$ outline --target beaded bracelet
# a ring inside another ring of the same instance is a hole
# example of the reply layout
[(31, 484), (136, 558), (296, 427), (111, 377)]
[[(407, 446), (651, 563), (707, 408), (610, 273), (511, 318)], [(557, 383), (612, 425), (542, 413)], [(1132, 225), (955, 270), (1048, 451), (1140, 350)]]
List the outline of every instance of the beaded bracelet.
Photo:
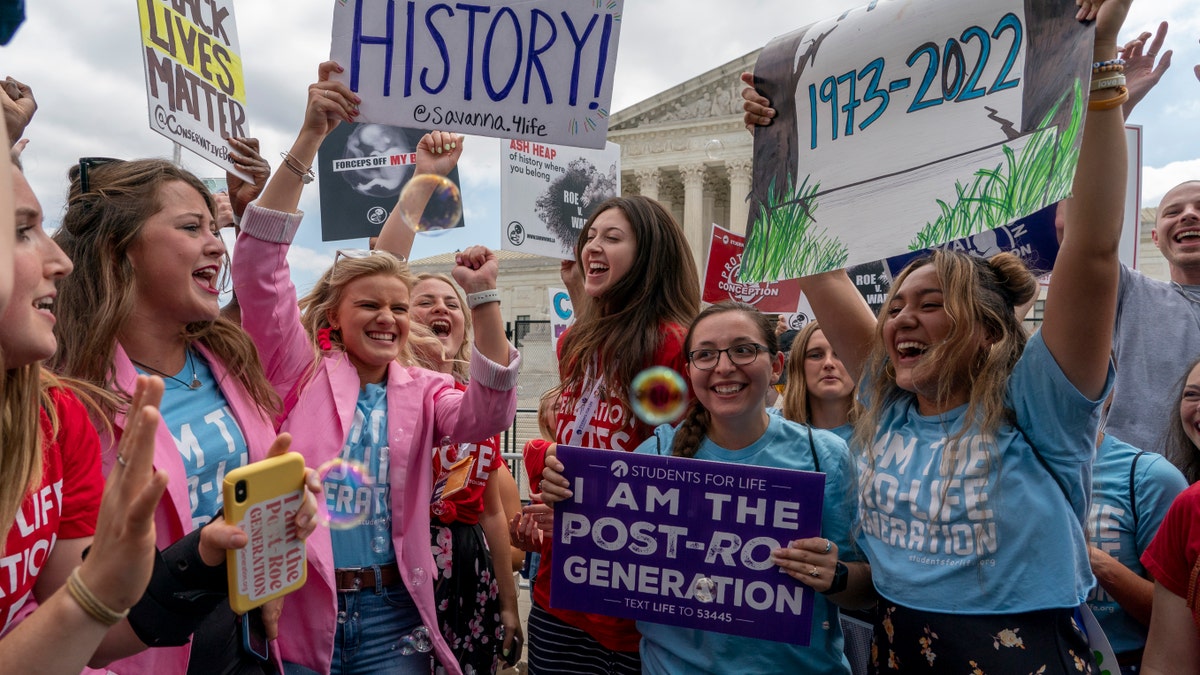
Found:
[(1114, 58), (1106, 61), (1094, 62), (1092, 65), (1093, 70), (1109, 66), (1119, 66), (1123, 67), (1127, 62), (1121, 58)]
[(1124, 69), (1124, 64), (1111, 64), (1092, 68), (1093, 75), (1104, 73), (1123, 73)]
[(1126, 77), (1122, 74), (1098, 79), (1091, 80), (1090, 90), (1092, 92), (1105, 89), (1126, 86)]
[(314, 181), (315, 175), (311, 167), (304, 168), (300, 168), (298, 160), (291, 156), (290, 152), (284, 151), (279, 154), (283, 160), (284, 166), (300, 178), (301, 182), (306, 185)]
[(129, 613), (129, 609), (119, 612), (112, 609), (102, 602), (84, 583), (79, 575), (80, 566), (76, 566), (68, 578), (66, 586), (69, 594), (88, 616), (105, 626), (112, 626), (124, 619)]
[(1129, 99), (1128, 89), (1124, 86), (1118, 86), (1116, 89), (1116, 95), (1110, 98), (1103, 99), (1099, 100), (1089, 99), (1088, 106), (1088, 111), (1101, 111), (1116, 108), (1124, 104)]

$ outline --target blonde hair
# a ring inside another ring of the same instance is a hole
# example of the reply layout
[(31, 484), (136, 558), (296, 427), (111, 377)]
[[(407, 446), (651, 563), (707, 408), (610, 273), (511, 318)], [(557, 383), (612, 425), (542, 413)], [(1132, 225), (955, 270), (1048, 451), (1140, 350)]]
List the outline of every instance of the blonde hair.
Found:
[(469, 376), (469, 360), (471, 355), (472, 335), (472, 323), (471, 314), (466, 308), (466, 304), (460, 289), (450, 276), (438, 273), (424, 273), (417, 275), (413, 285), (413, 289), (422, 282), (428, 280), (435, 280), (443, 282), (451, 288), (459, 303), (460, 310), (464, 319), (464, 330), (463, 339), (457, 351), (453, 354), (445, 354), (442, 358), (451, 360), (452, 364), (451, 373), (456, 380), (462, 383), (468, 382)]
[(51, 393), (55, 389), (65, 389), (73, 393), (91, 414), (91, 418), (111, 433), (111, 426), (103, 416), (98, 400), (113, 395), (81, 382), (56, 376), (37, 362), (6, 370), (2, 379), (3, 385), (2, 413), (0, 435), (5, 444), (0, 455), (0, 542), (4, 542), (23, 501), (42, 481), (44, 447), (47, 441), (41, 421), (41, 413), (45, 414), (49, 423), (49, 438), (57, 437), (60, 423)]
[[(58, 352), (48, 361), (53, 369), (94, 386), (114, 391), (118, 398), (100, 401), (107, 417), (115, 414), (118, 406), (112, 402), (127, 403), (132, 392), (121, 391), (115, 380), (115, 359), (118, 335), (135, 310), (135, 271), (127, 254), (139, 237), (146, 222), (163, 208), (161, 190), (169, 183), (180, 181), (199, 192), (210, 212), (214, 213), (214, 201), (202, 182), (192, 174), (164, 160), (114, 161), (89, 168), (89, 191), (82, 192), (78, 167), (71, 167), (67, 212), (54, 239), (74, 264), (74, 272), (58, 282), (59, 293), (56, 303)], [(237, 324), (220, 317), (212, 321), (193, 322), (180, 329), (186, 345), (198, 343), (208, 348), (267, 413), (274, 414), (281, 408), (279, 398), (266, 377), (255, 344)]]
[[(359, 258), (341, 257), (323, 274), (309, 293), (299, 300), (302, 324), (308, 334), (313, 346), (314, 358), (309, 377), (316, 373), (323, 356), (319, 341), (319, 333), (329, 328), (328, 336), (334, 348), (344, 351), (345, 347), (339, 330), (333, 330), (328, 316), (342, 301), (346, 286), (357, 279), (377, 275), (398, 278), (411, 294), (414, 278), (404, 262), (387, 252), (376, 251), (371, 255)], [(408, 347), (407, 343), (400, 345), (401, 356), (414, 361), (419, 357), (411, 351), (405, 351)]]
[[(946, 401), (965, 387), (968, 392), (968, 404), (962, 428), (946, 442), (950, 451), (942, 455), (942, 472), (947, 472), (957, 459), (959, 439), (976, 428), (985, 438), (991, 438), (1003, 422), (1011, 422), (1012, 414), (1005, 404), (1007, 381), (1026, 344), (1026, 334), (1013, 309), (1031, 300), (1038, 291), (1037, 280), (1018, 257), (1010, 253), (1001, 253), (987, 260), (959, 252), (939, 249), (911, 263), (897, 276), (878, 315), (875, 344), (864, 365), (870, 405), (857, 421), (852, 444), (866, 451), (870, 466), (874, 467), (874, 440), (884, 411), (896, 402), (915, 395), (898, 387), (883, 337), (883, 328), (895, 295), (912, 272), (927, 265), (932, 265), (941, 283), (945, 310), (951, 326), (946, 339), (930, 347), (918, 367), (917, 379), (934, 376), (936, 389), (923, 395), (934, 401)], [(976, 338), (981, 330), (991, 345), (980, 351)]]
[[(811, 398), (809, 393), (805, 367), (809, 342), (814, 334), (821, 329), (816, 321), (810, 321), (801, 331), (794, 340), (786, 365), (787, 383), (784, 393), (782, 412), (786, 419), (803, 424), (810, 424), (812, 416)], [(858, 418), (860, 410), (854, 395), (855, 387), (848, 396), (847, 407), (847, 422), (852, 423)]]

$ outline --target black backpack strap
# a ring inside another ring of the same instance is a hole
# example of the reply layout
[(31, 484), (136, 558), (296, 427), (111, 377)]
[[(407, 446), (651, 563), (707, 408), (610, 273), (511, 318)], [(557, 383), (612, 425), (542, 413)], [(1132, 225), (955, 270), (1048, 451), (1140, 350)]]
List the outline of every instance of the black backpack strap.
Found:
[(821, 472), (820, 463), (815, 448), (814, 438), (811, 424), (806, 424), (806, 427), (810, 444), (810, 451), (816, 472)]
[(1129, 476), (1129, 497), (1131, 505), (1133, 520), (1134, 535), (1136, 536), (1139, 520), (1135, 490), (1135, 473), (1138, 460), (1146, 451), (1141, 449), (1134, 457), (1132, 461)]

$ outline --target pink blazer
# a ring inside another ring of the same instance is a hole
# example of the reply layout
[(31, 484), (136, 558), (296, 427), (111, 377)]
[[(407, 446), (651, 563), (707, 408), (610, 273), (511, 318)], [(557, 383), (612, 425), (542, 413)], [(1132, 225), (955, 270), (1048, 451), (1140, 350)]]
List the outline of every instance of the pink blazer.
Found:
[[(432, 448), (446, 435), (456, 442), (472, 442), (495, 435), (507, 427), (515, 415), (519, 354), (510, 347), (510, 365), (504, 368), (475, 352), (471, 361), (471, 383), (464, 392), (456, 389), (450, 376), (394, 363), (389, 367), (387, 382), (389, 456), (393, 543), (400, 573), (432, 638), (436, 656), (448, 673), (462, 673), (438, 628), (433, 585), (435, 570), (430, 541), (429, 507), (433, 481)], [(356, 369), (342, 351), (326, 352), (310, 377), (316, 352), (303, 327), (285, 254), (302, 216), (249, 206), (244, 217), (233, 266), (235, 288), (242, 310), (243, 325), (257, 345), (269, 378), (291, 407), (281, 429), (294, 435), (293, 449), (303, 454), (309, 466), (316, 467), (340, 454), (349, 434), (361, 385)], [(319, 527), (308, 541), (310, 573), (306, 586), (286, 598), (278, 640), (283, 659), (324, 673), (329, 671), (333, 653), (337, 606), (331, 538), (327, 528)]]
[[(156, 432), (155, 468), (166, 471), (170, 479), (166, 491), (157, 508), (155, 519), (157, 548), (162, 549), (193, 530), (185, 467), (175, 441), (165, 423), (160, 423)], [(195, 347), (207, 362), (244, 436), (252, 462), (264, 458), (276, 436), (272, 422), (236, 378), (232, 377), (224, 364), (202, 345)], [(154, 648), (108, 665), (110, 671), (123, 674), (185, 673), (191, 648), (189, 644), (179, 647)], [(134, 391), (137, 371), (122, 347), (118, 343), (115, 356), (116, 384), (126, 391)], [(115, 462), (115, 442), (102, 434), (103, 470), (106, 476)], [(124, 429), (127, 416), (118, 413), (113, 424), (119, 431)]]

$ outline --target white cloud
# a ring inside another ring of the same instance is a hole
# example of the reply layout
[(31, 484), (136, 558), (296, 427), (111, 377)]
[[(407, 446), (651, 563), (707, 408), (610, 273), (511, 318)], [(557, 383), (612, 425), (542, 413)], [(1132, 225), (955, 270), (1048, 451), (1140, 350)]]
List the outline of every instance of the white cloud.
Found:
[(1200, 179), (1200, 159), (1193, 159), (1173, 162), (1161, 167), (1143, 167), (1143, 206), (1156, 206), (1166, 192), (1176, 185), (1185, 181)]

